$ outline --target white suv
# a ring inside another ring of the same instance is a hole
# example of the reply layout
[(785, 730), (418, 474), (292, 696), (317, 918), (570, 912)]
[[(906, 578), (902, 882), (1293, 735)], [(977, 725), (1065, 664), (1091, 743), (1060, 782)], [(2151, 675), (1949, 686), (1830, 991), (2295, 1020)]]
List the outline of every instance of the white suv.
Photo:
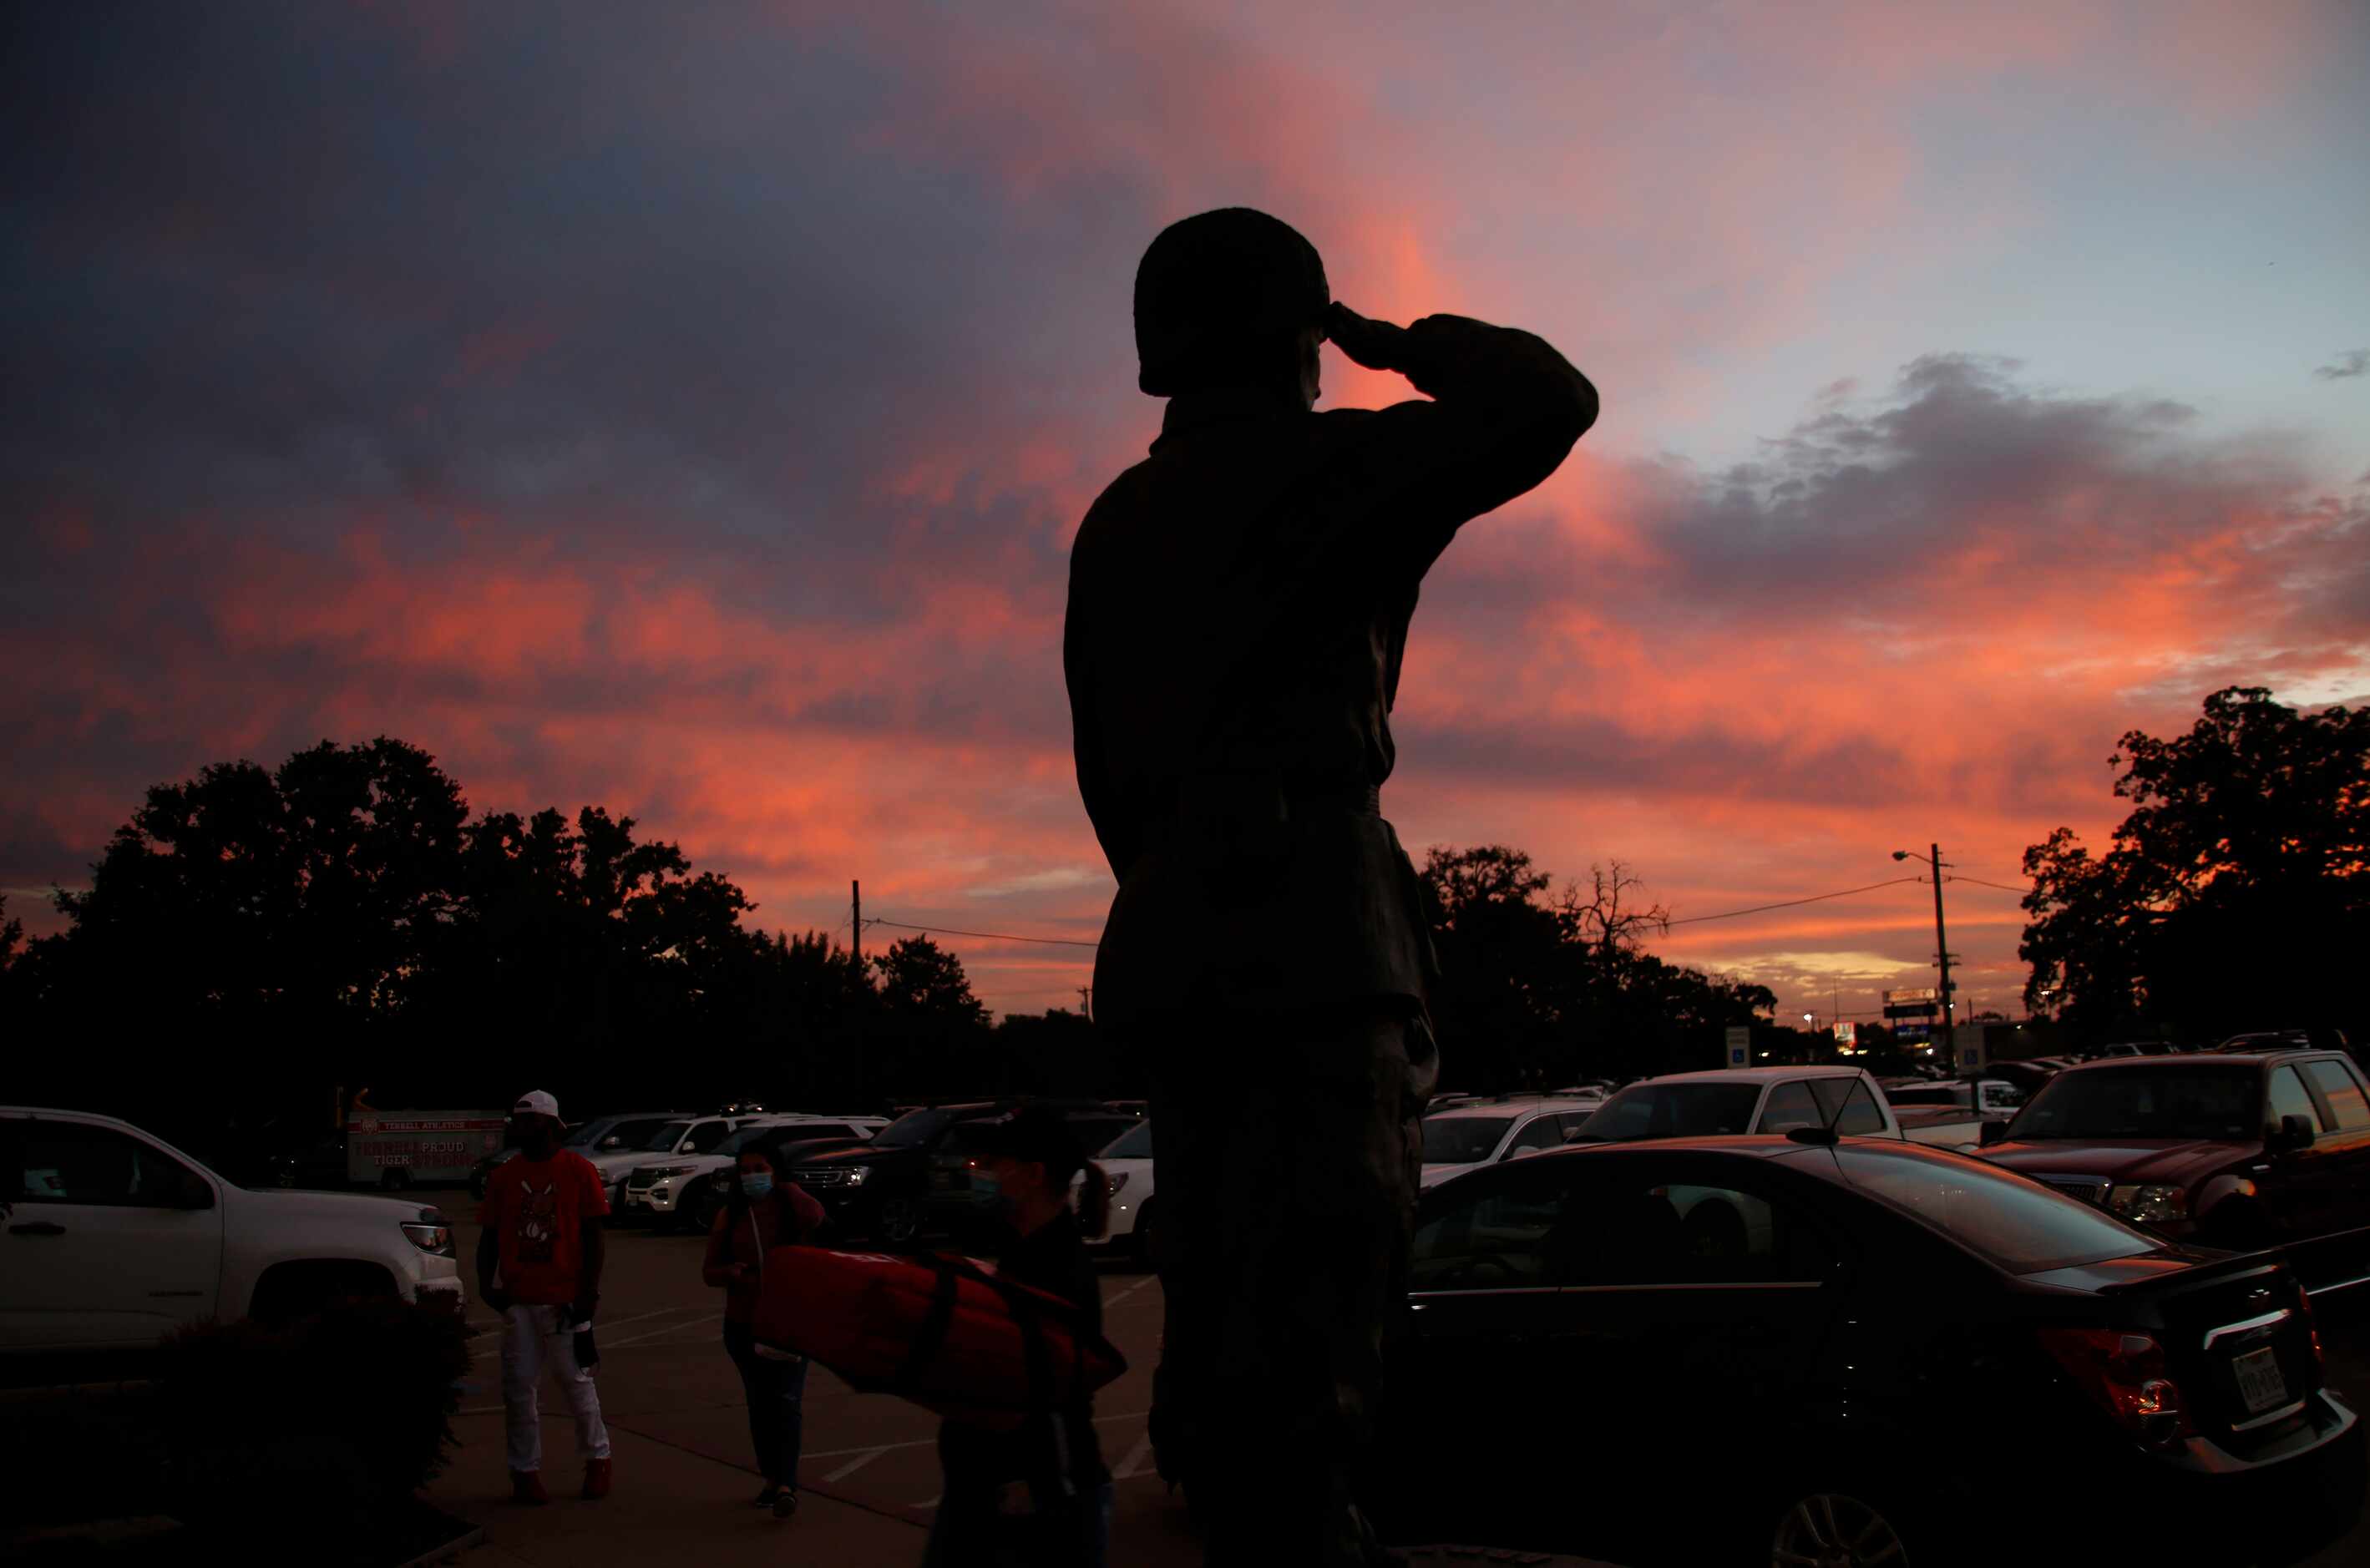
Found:
[(869, 1116), (834, 1117), (787, 1114), (764, 1116), (742, 1120), (734, 1131), (707, 1152), (683, 1152), (656, 1158), (643, 1156), (650, 1162), (635, 1165), (625, 1179), (618, 1216), (628, 1219), (646, 1215), (662, 1222), (675, 1219), (700, 1230), (712, 1222), (718, 1194), (711, 1177), (733, 1166), (742, 1147), (792, 1128), (804, 1138), (846, 1143), (868, 1141), (889, 1123), (886, 1118)]
[(625, 1186), (629, 1174), (638, 1168), (666, 1162), (665, 1157), (708, 1154), (739, 1128), (765, 1118), (754, 1113), (743, 1115), (685, 1116), (662, 1124), (640, 1147), (602, 1151), (587, 1155), (604, 1185), (613, 1213), (622, 1213), (625, 1206)]
[(1129, 1249), (1137, 1260), (1151, 1263), (1155, 1224), (1152, 1122), (1148, 1117), (1122, 1134), (1094, 1157), (1110, 1183), (1110, 1226), (1102, 1236), (1087, 1238), (1089, 1243)]
[(286, 1314), (345, 1295), (391, 1294), (406, 1299), (464, 1289), (451, 1232), (438, 1210), (417, 1202), (366, 1194), (242, 1187), (141, 1129), (100, 1115), (24, 1107), (0, 1109), (0, 1355), (145, 1349), (177, 1328), (208, 1319)]
[(1492, 1100), (1465, 1101), (1426, 1116), (1421, 1122), (1422, 1162), (1421, 1185), (1427, 1189), (1467, 1170), (1538, 1150), (1560, 1147), (1566, 1135), (1603, 1105), (1600, 1099), (1509, 1096)]

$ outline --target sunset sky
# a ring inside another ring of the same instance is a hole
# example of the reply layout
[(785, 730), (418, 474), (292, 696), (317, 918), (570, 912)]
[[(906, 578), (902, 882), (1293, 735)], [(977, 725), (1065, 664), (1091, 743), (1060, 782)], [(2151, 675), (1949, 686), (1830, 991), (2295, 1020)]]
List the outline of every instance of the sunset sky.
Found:
[[(1271, 210), (1318, 245), (1339, 299), (1392, 320), (1452, 310), (1541, 332), (1600, 386), (1603, 419), (1547, 486), (1468, 527), (1425, 585), (1397, 719), (1401, 761), (1384, 803), (1409, 846), (1511, 842), (1564, 877), (1619, 856), (1680, 920), (1901, 876), (1889, 853), (1939, 841), (1964, 876), (2016, 887), (2021, 849), (2062, 823), (2097, 838), (2119, 818), (2107, 760), (2125, 727), (2185, 728), (2207, 691), (2244, 681), (2308, 704), (2370, 699), (2370, 8), (2358, 4), (1978, 4), (601, 6), (24, 6), (6, 24), (0, 292), (0, 889), (36, 932), (148, 786), (215, 761), (391, 733), (431, 750), (482, 809), (605, 804), (748, 888), (765, 927), (844, 927), (852, 876), (871, 913), (915, 924), (1091, 940), (1113, 887), (1075, 792), (1058, 652), (1068, 542), (1089, 500), (1149, 442), (1162, 405), (1135, 392), (1128, 292), (1142, 247), (1169, 220), (1219, 204)], [(1759, 916), (1674, 925), (1656, 952), (1774, 986), (1781, 1013), (1871, 1011), (1881, 986), (1930, 984), (1931, 893), (1905, 886)], [(1966, 1001), (2017, 1011), (2017, 894), (1963, 882), (1946, 888)], [(1076, 1004), (1089, 951), (948, 936), (999, 1013)], [(1325, 407), (1412, 395), (1327, 351)]]

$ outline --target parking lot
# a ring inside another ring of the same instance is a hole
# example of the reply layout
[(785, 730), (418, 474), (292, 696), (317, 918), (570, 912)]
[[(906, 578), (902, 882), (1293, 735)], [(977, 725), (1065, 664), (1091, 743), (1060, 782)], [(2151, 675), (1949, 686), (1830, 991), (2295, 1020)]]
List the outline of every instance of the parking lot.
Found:
[[(613, 1230), (601, 1318), (603, 1404), (621, 1453), (617, 1493), (600, 1511), (604, 1532), (638, 1533), (635, 1520), (650, 1510), (664, 1510), (677, 1551), (716, 1562), (783, 1547), (810, 1528), (808, 1518), (771, 1535), (749, 1511), (730, 1505), (754, 1488), (740, 1384), (718, 1341), (721, 1297), (700, 1283), (701, 1237), (629, 1226)], [(873, 1530), (869, 1562), (916, 1562), (939, 1487), (933, 1414), (893, 1396), (857, 1393), (819, 1367), (808, 1385), (801, 1482), (811, 1494), (911, 1528)], [(1161, 1295), (1156, 1276), (1116, 1257), (1100, 1265), (1108, 1331), (1130, 1368), (1096, 1402), (1103, 1447), (1116, 1481), (1113, 1562), (1186, 1566), (1200, 1560), (1181, 1507), (1153, 1471), (1145, 1425), (1159, 1332)], [(489, 1524), (489, 1555), (535, 1541), (564, 1525), (560, 1509), (532, 1515), (500, 1507), (501, 1423), (495, 1319), (473, 1300), (469, 1321), (488, 1331), (455, 1428), (469, 1457), (433, 1489), (443, 1505)], [(2330, 1382), (2360, 1407), (2370, 1408), (2370, 1302), (2338, 1299), (2322, 1311)], [(696, 1459), (704, 1496), (689, 1497), (672, 1481), (660, 1496), (632, 1470), (635, 1453), (666, 1453), (671, 1474)], [(556, 1478), (573, 1477), (572, 1438), (557, 1395), (546, 1395), (546, 1462)], [(2370, 1523), (2308, 1560), (2311, 1568), (2370, 1562)], [(456, 1226), (462, 1256), (472, 1256), (478, 1230), (466, 1220)], [(452, 1213), (467, 1211), (466, 1194), (446, 1195)], [(2014, 1455), (1996, 1457), (2011, 1471)]]
[[(699, 1279), (704, 1237), (642, 1227), (613, 1228), (600, 1322), (602, 1403), (620, 1451), (617, 1492), (603, 1511), (630, 1516), (649, 1500), (632, 1473), (629, 1443), (641, 1438), (748, 1474), (716, 1478), (719, 1497), (754, 1492), (755, 1484), (739, 1379), (719, 1345), (721, 1295)], [(818, 1366), (807, 1388), (801, 1484), (809, 1491), (912, 1526), (909, 1553), (885, 1562), (916, 1561), (939, 1487), (935, 1414), (894, 1396), (858, 1393)], [(1177, 1505), (1153, 1471), (1145, 1426), (1161, 1316), (1160, 1285), (1153, 1273), (1115, 1258), (1101, 1265), (1107, 1333), (1127, 1357), (1130, 1370), (1096, 1401), (1102, 1446), (1116, 1482), (1115, 1531), (1130, 1549), (1113, 1561), (1198, 1562)], [(455, 1430), (472, 1459), (437, 1484), (433, 1495), (449, 1509), (489, 1521), (491, 1545), (538, 1532), (542, 1520), (488, 1506), (500, 1491), (501, 1427), (497, 1319), (473, 1298), (468, 1320), (485, 1332)], [(543, 1404), (547, 1465), (555, 1478), (573, 1478), (573, 1438), (557, 1392), (547, 1392)], [(747, 1533), (749, 1510), (719, 1510), (718, 1531)], [(472, 1258), (479, 1230), (466, 1219), (455, 1225), (461, 1257)], [(470, 1212), (466, 1193), (436, 1194), (454, 1217)], [(700, 1539), (676, 1542), (688, 1556), (702, 1553)]]

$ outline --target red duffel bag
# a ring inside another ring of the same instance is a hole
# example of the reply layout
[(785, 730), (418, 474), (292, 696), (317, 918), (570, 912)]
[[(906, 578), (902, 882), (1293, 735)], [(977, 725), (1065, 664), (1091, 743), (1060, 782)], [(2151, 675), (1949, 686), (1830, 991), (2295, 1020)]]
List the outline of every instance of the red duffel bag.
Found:
[(768, 1252), (752, 1330), (759, 1346), (810, 1356), (859, 1391), (893, 1392), (948, 1414), (992, 1425), (1013, 1425), (1027, 1410), (1059, 1408), (1113, 1380), (1126, 1369), (1125, 1359), (1107, 1339), (1086, 1329), (1076, 1307), (1054, 1295), (1001, 1278), (973, 1260), (946, 1255), (903, 1257), (793, 1245)]

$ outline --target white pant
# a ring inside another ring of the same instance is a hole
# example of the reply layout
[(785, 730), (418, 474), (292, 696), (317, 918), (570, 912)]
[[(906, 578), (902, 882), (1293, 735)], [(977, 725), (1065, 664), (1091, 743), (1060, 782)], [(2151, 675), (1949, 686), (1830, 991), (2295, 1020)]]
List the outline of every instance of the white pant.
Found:
[(578, 1365), (562, 1307), (522, 1304), (509, 1308), (501, 1354), (508, 1460), (512, 1471), (531, 1472), (540, 1469), (539, 1385), (546, 1367), (557, 1378), (573, 1414), (580, 1454), (589, 1459), (609, 1459), (611, 1451), (592, 1375)]

